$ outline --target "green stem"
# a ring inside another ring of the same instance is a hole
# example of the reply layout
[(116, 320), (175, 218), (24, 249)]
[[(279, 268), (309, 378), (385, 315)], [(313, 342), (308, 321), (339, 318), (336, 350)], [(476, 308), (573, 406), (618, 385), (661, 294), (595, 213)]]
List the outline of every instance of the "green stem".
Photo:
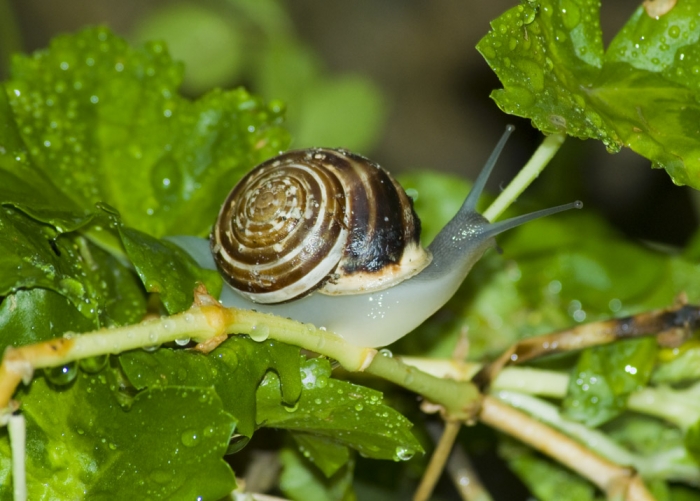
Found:
[(629, 409), (635, 411), (660, 418), (677, 426), (683, 430), (686, 430), (700, 419), (700, 382), (686, 389), (676, 390), (666, 386), (658, 387), (647, 387), (630, 395), (627, 404)]
[(524, 367), (505, 367), (498, 375), (491, 387), (494, 390), (509, 390), (552, 398), (563, 398), (566, 394), (568, 388), (569, 376), (562, 372)]
[(480, 394), (475, 385), (470, 382), (463, 382), (447, 379), (438, 378), (406, 364), (399, 359), (379, 354), (373, 359), (370, 365), (366, 368), (365, 372), (385, 379), (425, 397), (432, 402), (443, 406), (450, 418), (462, 420), (471, 420), (479, 406)]
[[(478, 407), (479, 391), (472, 383), (443, 379), (427, 374), (396, 359), (384, 356), (376, 356), (377, 350), (348, 344), (342, 337), (311, 325), (272, 315), (234, 308), (223, 308), (210, 296), (200, 296), (198, 300), (199, 304), (182, 313), (165, 318), (146, 321), (136, 325), (105, 329), (79, 335), (69, 333), (62, 338), (9, 350), (3, 360), (2, 370), (16, 376), (29, 377), (34, 368), (59, 366), (79, 359), (108, 354), (115, 354), (134, 349), (157, 345), (182, 339), (191, 339), (203, 343), (230, 334), (246, 334), (258, 342), (271, 338), (312, 351), (336, 360), (348, 371), (364, 371), (382, 377), (440, 404), (453, 419), (471, 419)], [(0, 408), (7, 406), (14, 389), (9, 386), (0, 392)]]
[(562, 145), (566, 137), (566, 134), (553, 134), (546, 137), (530, 159), (506, 188), (483, 214), (486, 219), (490, 221), (496, 220), (540, 174)]
[(10, 439), (10, 444), (12, 455), (12, 469), (13, 501), (23, 501), (27, 499), (25, 462), (26, 458), (26, 424), (23, 415), (13, 415), (9, 417), (8, 428)]

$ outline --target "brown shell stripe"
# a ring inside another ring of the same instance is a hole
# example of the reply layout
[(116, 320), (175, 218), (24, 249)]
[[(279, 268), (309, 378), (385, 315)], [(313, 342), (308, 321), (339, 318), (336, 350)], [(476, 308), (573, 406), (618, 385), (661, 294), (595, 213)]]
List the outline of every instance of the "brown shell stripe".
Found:
[[(224, 204), (214, 232), (213, 247), (216, 261), (233, 287), (252, 293), (265, 293), (281, 290), (303, 280), (307, 275), (324, 276), (335, 268), (336, 264), (323, 261), (323, 257), (332, 249), (343, 228), (342, 223), (345, 198), (340, 183), (325, 171), (309, 152), (291, 152), (265, 163), (249, 173), (233, 191)], [(316, 283), (306, 284), (305, 290), (319, 285), (316, 279)], [(319, 266), (325, 271), (312, 273)], [(322, 200), (331, 200), (329, 205), (322, 204)]]

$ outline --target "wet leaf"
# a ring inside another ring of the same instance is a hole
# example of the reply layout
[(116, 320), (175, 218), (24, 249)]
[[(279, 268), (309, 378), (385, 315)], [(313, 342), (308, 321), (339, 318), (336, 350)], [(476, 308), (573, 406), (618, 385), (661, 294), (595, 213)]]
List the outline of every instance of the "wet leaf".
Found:
[(88, 318), (99, 320), (106, 325), (136, 322), (141, 318), (145, 310), (145, 300), (132, 272), (111, 255), (92, 245), (82, 237), (71, 234), (59, 235), (52, 227), (37, 222), (26, 215), (12, 208), (0, 208), (0, 296), (17, 290), (38, 287), (54, 290), (69, 299), (75, 308)]
[(207, 356), (195, 351), (172, 350), (164, 348), (151, 353), (135, 351), (120, 355), (119, 360), (128, 379), (137, 389), (186, 385), (205, 388), (214, 387), (222, 401), (225, 410), (237, 419), (237, 432), (251, 438), (256, 425), (256, 391), (266, 373), (272, 369), (282, 377), (281, 397), (277, 386), (277, 397), (291, 407), (298, 398), (301, 387), (299, 375), (299, 348), (274, 341), (257, 342), (239, 337), (231, 337)]
[[(268, 374), (257, 392), (257, 421), (264, 426), (308, 433), (354, 449), (367, 457), (378, 459), (409, 460), (414, 454), (422, 452), (422, 448), (410, 431), (412, 424), (394, 409), (384, 404), (382, 394), (374, 390), (344, 381), (331, 378), (330, 365), (326, 359), (317, 358), (308, 360), (301, 366), (303, 390), (300, 398), (292, 408), (280, 404), (279, 395), (279, 380), (274, 373)], [(330, 470), (333, 466), (327, 462), (321, 469)]]
[(354, 468), (354, 461), (348, 464), (329, 478), (324, 477), (312, 464), (308, 462), (300, 452), (286, 447), (280, 453), (280, 459), (283, 466), (283, 470), (280, 480), (280, 486), (283, 492), (292, 499), (312, 499), (316, 501), (355, 501), (355, 497), (352, 488), (352, 483)]
[[(222, 458), (234, 427), (234, 420), (222, 408), (221, 401), (212, 389), (184, 387), (153, 388), (140, 393), (136, 396), (130, 409), (126, 410), (119, 405), (103, 373), (92, 375), (80, 372), (74, 382), (58, 391), (47, 384), (43, 378), (35, 379), (27, 392), (20, 397), (27, 424), (27, 472), (29, 499), (113, 499), (116, 491), (120, 497), (160, 499), (218, 499), (231, 491), (235, 485), (234, 474)], [(5, 497), (10, 487), (5, 482), (0, 489), (0, 497)], [(7, 438), (5, 434), (0, 453), (6, 453)]]
[(119, 231), (127, 253), (147, 291), (159, 294), (164, 305), (170, 314), (178, 313), (192, 306), (194, 297), (193, 292), (198, 284), (204, 284), (210, 294), (215, 297), (219, 296), (222, 285), (222, 279), (216, 271), (201, 269), (189, 255), (176, 245), (170, 242), (156, 238), (132, 228), (120, 226)]
[(700, 32), (697, 28), (697, 14), (700, 4), (697, 0), (680, 0), (667, 12), (660, 16), (651, 16), (641, 5), (604, 52), (599, 19), (600, 3), (595, 0), (544, 0), (536, 2), (524, 1), (492, 22), (492, 29), (476, 46), (498, 76), (505, 88), (492, 92), (493, 99), (505, 112), (532, 119), (533, 124), (545, 133), (564, 132), (575, 137), (599, 139), (613, 152), (625, 146), (650, 159), (654, 166), (665, 168), (675, 183), (700, 188), (700, 141), (696, 125), (700, 120), (700, 103), (697, 98), (700, 78)]
[(571, 374), (567, 395), (563, 403), (567, 415), (591, 427), (596, 427), (619, 415), (625, 410), (627, 398), (631, 393), (644, 387), (648, 382), (655, 363), (657, 343), (655, 338), (645, 338), (618, 342), (611, 345), (584, 350)]
[(15, 347), (44, 341), (62, 336), (65, 332), (83, 332), (95, 329), (97, 325), (95, 321), (84, 316), (63, 296), (48, 289), (37, 288), (29, 290), (20, 290), (13, 294), (6, 296), (0, 304), (0, 352), (4, 352), (7, 345)]
[(288, 142), (288, 135), (279, 125), (281, 118), (278, 112), (242, 89), (212, 92), (195, 101), (186, 100), (176, 92), (181, 82), (182, 66), (173, 63), (163, 43), (150, 43), (142, 48), (133, 48), (105, 28), (91, 28), (74, 35), (56, 37), (49, 48), (31, 57), (16, 57), (13, 62), (10, 80), (4, 86), (11, 107), (5, 118), (21, 136), (13, 150), (23, 149), (28, 163), (80, 209), (93, 209), (96, 202), (105, 202), (116, 208), (127, 225), (158, 237), (168, 234), (206, 234), (214, 220), (221, 200), (246, 170), (284, 149)]
[(347, 447), (327, 438), (315, 436), (307, 433), (293, 432), (291, 434), (298, 446), (298, 451), (306, 458), (313, 463), (323, 472), (326, 477), (330, 477), (333, 475), (350, 460), (350, 455)]

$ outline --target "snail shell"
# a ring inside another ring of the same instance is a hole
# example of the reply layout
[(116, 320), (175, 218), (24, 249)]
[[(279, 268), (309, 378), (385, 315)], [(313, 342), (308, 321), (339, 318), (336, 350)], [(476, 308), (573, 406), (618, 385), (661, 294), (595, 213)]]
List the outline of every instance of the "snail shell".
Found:
[(431, 256), (420, 244), (420, 222), (413, 209), (412, 202), (398, 182), (378, 165), (361, 156), (344, 150), (319, 148), (287, 152), (256, 167), (237, 184), (223, 204), (211, 236), (211, 247), (215, 262), (229, 284), (252, 301), (259, 303), (279, 303), (301, 297), (315, 291), (327, 294), (359, 294), (388, 288), (417, 274), (429, 264)]
[[(171, 237), (204, 268), (219, 270), (229, 285), (223, 288), (220, 300), (225, 306), (255, 309), (327, 328), (356, 345), (371, 347), (385, 346), (406, 335), (446, 303), (455, 293), (473, 266), (487, 249), (495, 245), (495, 236), (509, 229), (543, 216), (582, 206), (579, 201), (492, 224), (476, 211), (476, 204), (497, 158), (513, 128), (508, 127), (459, 210), (425, 250), (419, 247), (420, 224), (404, 191), (386, 172), (365, 158), (342, 150), (316, 149), (288, 152), (261, 164), (237, 185), (223, 206), (209, 242), (198, 237)], [(275, 242), (269, 235), (282, 237)]]

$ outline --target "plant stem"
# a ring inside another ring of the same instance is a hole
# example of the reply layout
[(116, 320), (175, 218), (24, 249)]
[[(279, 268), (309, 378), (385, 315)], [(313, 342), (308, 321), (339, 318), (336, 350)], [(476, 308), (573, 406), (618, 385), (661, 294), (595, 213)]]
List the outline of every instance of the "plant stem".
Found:
[(493, 221), (499, 217), (540, 174), (562, 145), (566, 137), (566, 134), (553, 134), (546, 137), (527, 163), (491, 205), (482, 215), (488, 220)]
[(427, 501), (430, 497), (438, 480), (442, 473), (458, 433), (462, 425), (462, 422), (447, 421), (443, 430), (439, 438), (438, 444), (430, 460), (428, 467), (423, 476), (420, 484), (413, 498), (413, 501)]
[(566, 419), (554, 405), (534, 397), (511, 391), (497, 391), (492, 396), (514, 408), (521, 410), (534, 417), (539, 421), (566, 434), (581, 443), (591, 451), (617, 464), (634, 467), (642, 476), (652, 478), (662, 478), (696, 484), (700, 481), (700, 470), (695, 463), (691, 460), (683, 447), (662, 452), (646, 457), (635, 454), (621, 446), (605, 434), (597, 430), (589, 428), (579, 423)]
[(483, 399), (479, 419), (485, 424), (508, 434), (559, 462), (595, 484), (607, 494), (608, 498), (617, 497), (626, 501), (653, 501), (654, 499), (648, 491), (639, 477), (631, 469), (617, 465), (591, 451), (581, 444), (541, 422), (491, 396), (487, 396)]
[(353, 372), (365, 370), (429, 398), (433, 402), (442, 406), (453, 419), (471, 420), (478, 407), (479, 391), (472, 383), (437, 378), (407, 365), (396, 359), (384, 356), (376, 356), (376, 350), (349, 344), (340, 336), (310, 325), (272, 315), (234, 308), (225, 308), (208, 295), (196, 293), (196, 305), (186, 311), (166, 318), (148, 320), (135, 325), (100, 330), (83, 334), (68, 333), (61, 338), (7, 350), (0, 366), (0, 410), (7, 406), (20, 380), (30, 381), (32, 372), (36, 368), (60, 366), (80, 359), (109, 354), (117, 354), (129, 350), (158, 345), (184, 338), (191, 339), (201, 343), (226, 334), (246, 334), (258, 342), (271, 338), (312, 351), (336, 360), (347, 370)]
[(685, 431), (700, 419), (700, 403), (698, 399), (700, 392), (700, 382), (686, 389), (677, 390), (664, 386), (656, 388), (648, 387), (631, 394), (627, 402), (628, 409), (660, 418), (677, 426)]
[(400, 359), (382, 355), (377, 355), (372, 361), (365, 372), (382, 378), (424, 396), (432, 402), (442, 406), (449, 417), (456, 420), (472, 421), (479, 406), (480, 394), (476, 386), (469, 382), (438, 378), (404, 363)]
[(27, 499), (26, 478), (25, 464), (26, 456), (25, 448), (26, 438), (26, 424), (23, 415), (13, 415), (9, 417), (8, 427), (12, 457), (12, 469), (13, 501), (24, 501)]

